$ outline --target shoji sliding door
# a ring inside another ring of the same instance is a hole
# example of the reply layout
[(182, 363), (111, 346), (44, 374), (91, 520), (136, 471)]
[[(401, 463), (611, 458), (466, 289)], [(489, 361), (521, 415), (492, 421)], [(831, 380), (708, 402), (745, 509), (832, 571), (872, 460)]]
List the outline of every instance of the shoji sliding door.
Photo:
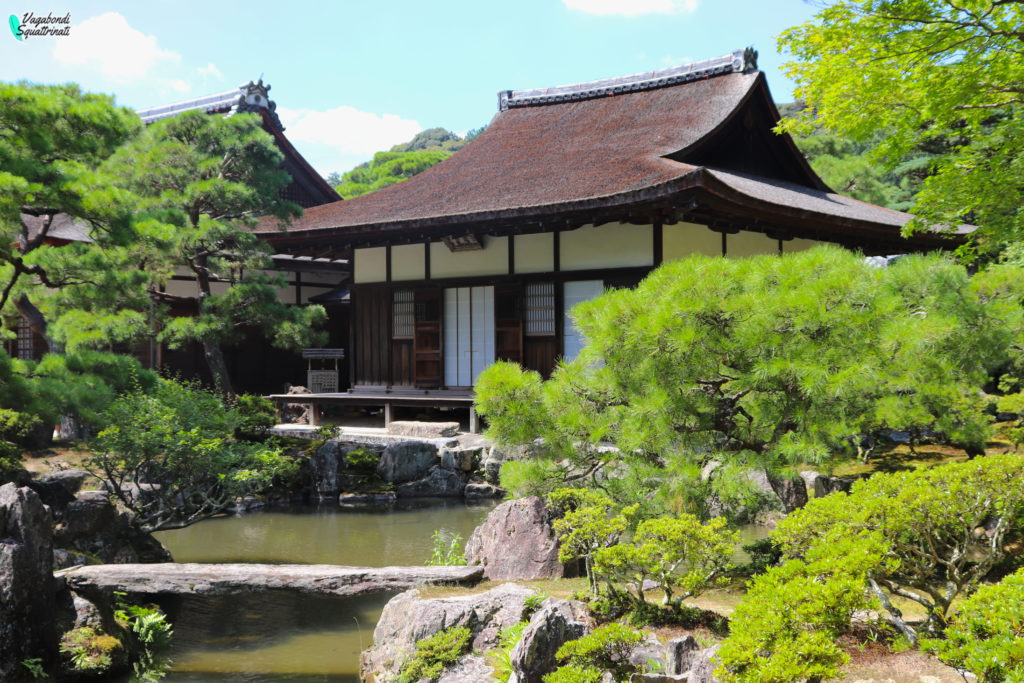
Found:
[(480, 287), (461, 287), (444, 289), (444, 364), (445, 386), (472, 386), (483, 369), (495, 361), (495, 333), (494, 286)]
[(575, 281), (565, 282), (563, 291), (564, 301), (563, 346), (563, 356), (565, 360), (574, 360), (584, 345), (584, 340), (574, 323), (571, 316), (571, 310), (576, 305), (600, 296), (604, 291), (604, 282), (600, 280), (590, 280), (586, 281)]

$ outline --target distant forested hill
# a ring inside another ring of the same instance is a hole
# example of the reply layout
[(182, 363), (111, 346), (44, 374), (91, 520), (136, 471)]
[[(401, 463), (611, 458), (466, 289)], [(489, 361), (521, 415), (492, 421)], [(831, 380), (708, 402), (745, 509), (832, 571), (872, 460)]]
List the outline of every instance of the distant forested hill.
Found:
[[(880, 133), (876, 139), (866, 143), (849, 140), (818, 128), (812, 134), (794, 137), (797, 146), (808, 159), (816, 173), (836, 192), (867, 202), (894, 209), (906, 211), (912, 206), (914, 197), (929, 171), (932, 159), (945, 150), (920, 148), (910, 157), (899, 161), (893, 171), (888, 171), (881, 162), (873, 160), (870, 154), (885, 133)], [(804, 105), (798, 102), (777, 105), (782, 116), (793, 116), (804, 109)]]
[(464, 137), (440, 127), (421, 131), (410, 141), (393, 146), (389, 151), (377, 152), (372, 160), (359, 165), (342, 175), (333, 172), (327, 179), (344, 199), (368, 193), (403, 181), (446, 159), (474, 139), (484, 128), (470, 130)]

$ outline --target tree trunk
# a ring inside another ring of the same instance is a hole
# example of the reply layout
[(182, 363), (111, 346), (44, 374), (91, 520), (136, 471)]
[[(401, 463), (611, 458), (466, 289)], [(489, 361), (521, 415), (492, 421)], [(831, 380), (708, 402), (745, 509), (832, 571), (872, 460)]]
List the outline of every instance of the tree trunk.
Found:
[(218, 343), (209, 339), (204, 339), (203, 343), (204, 355), (209, 369), (213, 378), (214, 384), (218, 392), (227, 397), (233, 397), (234, 393), (232, 384), (222, 349)]

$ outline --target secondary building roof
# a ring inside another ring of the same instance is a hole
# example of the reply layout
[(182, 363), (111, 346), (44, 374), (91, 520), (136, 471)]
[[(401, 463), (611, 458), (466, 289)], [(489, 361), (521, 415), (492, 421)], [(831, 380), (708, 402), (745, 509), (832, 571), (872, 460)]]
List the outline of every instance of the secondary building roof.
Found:
[[(475, 229), (489, 225), (560, 222), (567, 228), (595, 220), (595, 214), (619, 214), (630, 220), (690, 220), (735, 229), (784, 229), (817, 238), (870, 239), (901, 243), (898, 232), (912, 216), (834, 194), (814, 173), (788, 136), (771, 132), (780, 117), (750, 48), (716, 58), (663, 70), (552, 88), (500, 92), (498, 113), (483, 133), (451, 158), (403, 182), (363, 196), (309, 208), (282, 233), (276, 221), (266, 220), (256, 229), (284, 245), (338, 238), (368, 243), (408, 235)], [(936, 235), (920, 235), (908, 247), (940, 243)]]
[(276, 103), (269, 98), (270, 84), (264, 84), (261, 78), (228, 91), (191, 99), (171, 104), (138, 110), (138, 114), (145, 124), (190, 111), (198, 110), (210, 114), (232, 115), (236, 113), (251, 112), (261, 116), (264, 129), (273, 136), (278, 147), (284, 155), (283, 167), (289, 174), (292, 180), (282, 193), (284, 198), (297, 203), (305, 208), (340, 200), (340, 196), (312, 167), (284, 135), (284, 128), (276, 112)]

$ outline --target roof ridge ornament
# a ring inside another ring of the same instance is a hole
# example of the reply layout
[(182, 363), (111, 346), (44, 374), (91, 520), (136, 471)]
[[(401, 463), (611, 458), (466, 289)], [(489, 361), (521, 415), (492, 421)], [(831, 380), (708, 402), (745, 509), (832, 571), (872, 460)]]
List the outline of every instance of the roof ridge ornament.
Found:
[(227, 116), (242, 112), (258, 112), (265, 109), (281, 131), (285, 130), (276, 112), (276, 103), (269, 98), (270, 84), (264, 84), (262, 74), (258, 81), (251, 81), (240, 85), (235, 89), (219, 93), (199, 97), (171, 104), (136, 110), (145, 125), (186, 111), (199, 110), (207, 112), (226, 111)]
[(656, 89), (730, 73), (749, 73), (757, 71), (757, 52), (751, 46), (722, 56), (658, 70), (555, 87), (518, 90), (505, 90), (498, 93), (500, 112), (512, 108), (547, 105), (569, 101), (584, 100), (626, 93)]

